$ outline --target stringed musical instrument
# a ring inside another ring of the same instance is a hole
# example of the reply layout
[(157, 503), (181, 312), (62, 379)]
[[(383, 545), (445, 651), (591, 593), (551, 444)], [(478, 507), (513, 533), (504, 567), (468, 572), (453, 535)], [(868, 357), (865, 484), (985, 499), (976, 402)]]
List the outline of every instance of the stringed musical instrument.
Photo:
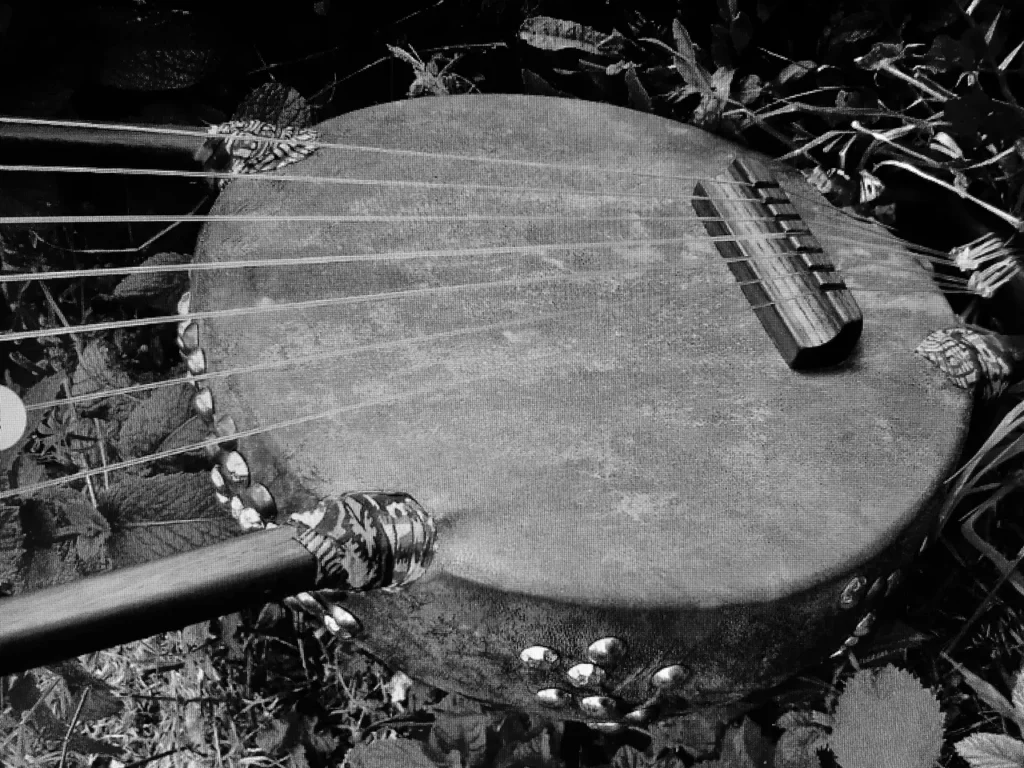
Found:
[(841, 215), (792, 170), (694, 127), (608, 105), (531, 96), (488, 95), (433, 98), (374, 106), (320, 124), (315, 151), (276, 172), (230, 179), (207, 219), (191, 271), (191, 293), (179, 306), (179, 342), (195, 388), (194, 407), (211, 427), (212, 491), (238, 519), (288, 524), (171, 559), (0, 602), (0, 672), (16, 669), (55, 625), (32, 617), (32, 599), (43, 600), (62, 621), (90, 599), (95, 609), (82, 632), (84, 646), (224, 612), (239, 603), (331, 585), (349, 589), (333, 620), (386, 662), (444, 689), (527, 710), (548, 709), (613, 730), (686, 707), (731, 700), (782, 680), (803, 666), (852, 649), (867, 634), (902, 565), (927, 545), (944, 478), (958, 459), (972, 400), (913, 351), (923, 338), (955, 318), (915, 252), (881, 228)]

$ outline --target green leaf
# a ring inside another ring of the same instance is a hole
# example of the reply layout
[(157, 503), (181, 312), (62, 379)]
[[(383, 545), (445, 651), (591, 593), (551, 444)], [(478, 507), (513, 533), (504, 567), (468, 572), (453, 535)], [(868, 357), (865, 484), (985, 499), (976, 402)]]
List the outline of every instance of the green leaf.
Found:
[(652, 763), (643, 752), (629, 745), (625, 745), (618, 749), (611, 762), (610, 768), (650, 768)]
[(753, 37), (753, 25), (749, 16), (744, 12), (739, 12), (732, 20), (729, 27), (729, 32), (734, 47), (737, 53), (742, 53), (749, 44)]
[(453, 694), (447, 697), (434, 707), (435, 721), (430, 733), (429, 746), (440, 754), (448, 754), (454, 750), (462, 756), (462, 764), (467, 768), (479, 768), (483, 765), (487, 750), (488, 730), (497, 725), (496, 715), (484, 712), (480, 704), (464, 697)]
[(408, 739), (383, 739), (353, 746), (346, 755), (345, 764), (347, 768), (441, 768), (446, 764), (437, 762), (429, 756), (423, 743)]
[(955, 744), (955, 749), (958, 755), (969, 763), (972, 768), (1022, 768), (1024, 764), (1024, 743), (1018, 740), (1002, 734), (979, 733), (966, 737)]
[(785, 713), (777, 722), (776, 726), (785, 729), (775, 746), (774, 757), (775, 768), (821, 768), (818, 752), (826, 747), (832, 719), (828, 714), (812, 711), (794, 711)]
[(765, 736), (760, 727), (748, 717), (744, 717), (741, 723), (728, 729), (724, 735), (720, 759), (722, 763), (732, 768), (760, 768), (769, 765), (774, 748), (774, 744)]
[(907, 671), (889, 665), (879, 670), (861, 670), (850, 678), (836, 704), (835, 725), (827, 743), (843, 768), (877, 768), (880, 764), (892, 768), (931, 768), (940, 756), (943, 738), (943, 716), (936, 696)]
[(652, 103), (649, 95), (637, 76), (634, 67), (627, 67), (624, 72), (624, 80), (627, 88), (628, 96), (628, 103), (631, 108), (639, 111), (650, 112), (652, 108)]
[(225, 540), (239, 534), (238, 525), (216, 504), (207, 473), (184, 473), (140, 478), (129, 478), (107, 489), (97, 489), (97, 500), (111, 522), (112, 534), (108, 541), (110, 555), (116, 567), (137, 564)]
[(906, 50), (903, 45), (891, 43), (876, 43), (868, 53), (855, 59), (855, 63), (859, 66), (870, 71), (876, 71), (888, 68), (903, 60)]

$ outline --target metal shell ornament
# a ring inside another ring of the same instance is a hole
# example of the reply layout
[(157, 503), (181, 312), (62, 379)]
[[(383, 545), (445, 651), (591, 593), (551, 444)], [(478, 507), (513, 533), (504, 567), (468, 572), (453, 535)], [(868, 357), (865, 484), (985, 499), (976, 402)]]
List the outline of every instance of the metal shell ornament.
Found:
[(589, 660), (595, 664), (610, 666), (615, 664), (623, 658), (626, 648), (624, 642), (618, 638), (614, 637), (605, 637), (594, 642), (587, 648), (587, 656)]
[(651, 684), (659, 690), (667, 692), (677, 688), (686, 682), (689, 676), (689, 671), (681, 665), (676, 664), (664, 667), (656, 672), (651, 679)]
[(559, 655), (553, 649), (543, 646), (530, 646), (520, 653), (520, 660), (527, 667), (531, 669), (544, 670), (548, 670), (556, 666), (559, 660)]
[(589, 696), (581, 699), (579, 703), (580, 709), (587, 716), (605, 719), (613, 719), (619, 717), (619, 710), (617, 702), (612, 698), (605, 696)]
[(538, 691), (536, 695), (537, 701), (543, 706), (554, 709), (565, 708), (572, 700), (572, 695), (566, 691), (556, 688), (549, 688)]
[(567, 671), (567, 676), (571, 684), (577, 687), (591, 686), (601, 684), (606, 678), (606, 673), (601, 667), (588, 663), (582, 663), (574, 666)]
[(848, 609), (856, 606), (862, 598), (867, 584), (867, 579), (862, 576), (856, 576), (845, 587), (840, 597), (840, 607), (844, 609)]

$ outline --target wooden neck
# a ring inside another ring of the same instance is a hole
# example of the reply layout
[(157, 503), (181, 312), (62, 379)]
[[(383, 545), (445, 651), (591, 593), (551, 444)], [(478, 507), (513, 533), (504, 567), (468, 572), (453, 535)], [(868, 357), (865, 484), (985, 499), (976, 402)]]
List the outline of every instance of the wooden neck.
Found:
[(317, 559), (295, 538), (296, 530), (291, 526), (281, 526), (182, 554), (10, 598), (0, 598), (0, 675), (10, 674), (228, 614), (247, 606), (277, 600), (316, 587)]
[[(0, 153), (8, 157), (16, 153), (18, 162), (26, 162), (26, 152), (30, 158), (45, 157), (50, 163), (53, 151), (80, 152), (87, 149), (96, 150), (103, 156), (158, 156), (165, 162), (173, 160), (195, 165), (206, 138), (195, 127), (196, 135), (176, 134), (129, 129), (112, 129), (104, 127), (50, 125), (26, 123), (0, 123)], [(139, 124), (138, 129), (168, 127)]]

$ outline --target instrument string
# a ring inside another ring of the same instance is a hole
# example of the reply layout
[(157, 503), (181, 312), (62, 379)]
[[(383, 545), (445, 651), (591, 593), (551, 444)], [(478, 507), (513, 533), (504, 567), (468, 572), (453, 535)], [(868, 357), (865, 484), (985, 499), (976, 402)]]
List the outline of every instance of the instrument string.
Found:
[(476, 325), (458, 329), (330, 350), (321, 350), (314, 354), (284, 358), (246, 366), (202, 373), (54, 399), (24, 406), (27, 412), (46, 410), (53, 407), (73, 405), (180, 385), (283, 369), (369, 353), (382, 352), (419, 344), (537, 324), (581, 314), (582, 310), (564, 312), (544, 313), (525, 318)]
[[(45, 328), (0, 334), (0, 343), (75, 335), (87, 333), (153, 326), (178, 322), (188, 319), (208, 319), (288, 312), (302, 312), (309, 309), (437, 295), (447, 295), (466, 291), (505, 288), (516, 289), (555, 282), (582, 283), (623, 277), (623, 270), (602, 270), (584, 273), (548, 275), (410, 289), (272, 304), (193, 312), (189, 314), (128, 319), (85, 324), (74, 326)], [(796, 283), (797, 287), (791, 294), (754, 307), (756, 309), (802, 299), (807, 296), (818, 295), (821, 289), (811, 283), (812, 278), (802, 273), (796, 273), (786, 281)], [(902, 294), (915, 292), (932, 293), (930, 288), (894, 288), (886, 282), (884, 287), (872, 288), (868, 286), (850, 285), (850, 289), (884, 293)], [(781, 279), (765, 280), (759, 279), (744, 282), (750, 285), (757, 284), (778, 287), (783, 284)], [(673, 269), (672, 265), (651, 270), (649, 272), (667, 272)], [(734, 284), (724, 281), (709, 284), (710, 287)]]
[[(249, 259), (206, 262), (87, 268), (41, 272), (0, 272), (0, 284), (51, 280), (96, 278), (100, 277), (200, 271), (215, 271), (246, 268), (253, 269), (341, 264), (368, 262), (373, 263), (435, 258), (452, 259), (477, 257), (541, 255), (564, 250), (656, 246), (692, 243), (692, 237), (674, 238), (532, 244), (523, 246), (488, 246), (471, 248), (376, 252), (359, 254), (335, 254), (289, 258)], [(790, 233), (765, 233), (757, 235), (726, 235), (705, 237), (709, 242), (742, 242), (785, 241)], [(761, 255), (757, 257), (726, 258), (726, 262), (753, 261), (759, 258), (788, 258), (801, 256), (803, 252), (785, 250)], [(702, 221), (730, 221), (726, 219), (702, 219)], [(966, 278), (956, 278), (966, 285)], [(941, 263), (950, 264), (948, 258)], [(747, 221), (760, 221), (752, 218)]]
[[(76, 166), (0, 165), (0, 172), (49, 172), (168, 176), (198, 179), (234, 179), (381, 187), (413, 187), (584, 198), (633, 199), (687, 203), (696, 198), (717, 202), (763, 202), (752, 183), (730, 180), (713, 180), (713, 184), (741, 186), (752, 189), (754, 198), (718, 198), (708, 195), (692, 195), (692, 190), (667, 195), (650, 192), (612, 192), (472, 184), (456, 184), (399, 179), (322, 178), (277, 172), (263, 175), (210, 171), (184, 171)], [(690, 243), (691, 238), (608, 241), (430, 251), (391, 252), (289, 259), (263, 259), (72, 270), (46, 273), (0, 273), (0, 282), (19, 282), (167, 272), (323, 264), (458, 256), (541, 255), (552, 250)], [(515, 288), (556, 281), (584, 282), (623, 275), (619, 270), (474, 283), (221, 310), (213, 310), (156, 318), (144, 318), (0, 335), (0, 342), (114, 330), (198, 319), (305, 310), (314, 307), (502, 287)], [(549, 314), (370, 344), (266, 363), (73, 396), (28, 406), (29, 410), (40, 410), (175, 385), (313, 363), (329, 358), (384, 350), (446, 337), (485, 332), (577, 314), (572, 312)], [(171, 223), (226, 221), (262, 223), (295, 222), (331, 222), (335, 223), (536, 220), (562, 219), (566, 216), (494, 215), (446, 216), (304, 216), (197, 215), (193, 212), (183, 216), (114, 216), (0, 217), (0, 224)], [(185, 446), (1, 493), (0, 499), (36, 491), (223, 443), (360, 409), (443, 391), (450, 387), (499, 375), (492, 373), (442, 386), (347, 406)], [(646, 173), (631, 169), (561, 164), (324, 142), (315, 145), (325, 149), (484, 163), (580, 173), (628, 174), (632, 178), (681, 182), (709, 181), (700, 177)], [(803, 199), (832, 214), (845, 216), (863, 236), (842, 235), (830, 239), (863, 247), (871, 244), (891, 249), (895, 244), (874, 222), (822, 204), (820, 199), (783, 189), (789, 197)], [(821, 289), (806, 281), (807, 275), (796, 274), (779, 278), (715, 282), (710, 285), (752, 285), (797, 282), (797, 288), (792, 295), (747, 308), (757, 310), (819, 294)], [(172, 129), (4, 118), (0, 121), (189, 135), (204, 140), (231, 139), (231, 135)], [(772, 217), (736, 218), (693, 216), (659, 216), (602, 217), (600, 221), (654, 222), (773, 221)], [(710, 242), (785, 240), (802, 232), (767, 232), (756, 235), (704, 237)], [(968, 293), (966, 278), (932, 273), (929, 277), (949, 293)], [(847, 284), (852, 290), (883, 293), (934, 292), (926, 288), (894, 287), (887, 281), (882, 288)], [(948, 266), (950, 259), (945, 251), (904, 244), (911, 253)], [(801, 256), (789, 251), (723, 259), (726, 263)], [(246, 134), (234, 136), (249, 141), (280, 141)], [(920, 274), (920, 269), (907, 266), (907, 273)]]
[[(0, 490), (0, 500), (12, 497), (29, 495), (38, 491), (65, 485), (106, 473), (135, 467), (229, 442), (306, 424), (321, 419), (332, 418), (367, 408), (386, 406), (441, 394), (451, 389), (499, 377), (507, 373), (515, 372), (522, 364), (517, 363), (495, 371), (470, 377), (459, 377), (441, 386), (423, 387), (404, 393), (376, 398), (358, 403), (332, 408), (259, 427), (239, 431), (229, 436), (219, 436), (177, 447), (161, 450), (148, 455), (121, 461), (13, 489)], [(561, 359), (563, 352), (557, 351), (534, 356), (531, 361)]]
[[(250, 174), (210, 171), (194, 171), (159, 169), (111, 168), (79, 166), (19, 165), (0, 165), (0, 171), (19, 172), (51, 172), (126, 175), (140, 175), (208, 179), (242, 179), (266, 181), (394, 187), (409, 187), (506, 192), (513, 194), (548, 194), (558, 197), (598, 197), (618, 199), (645, 199), (667, 201), (700, 199), (716, 202), (734, 202), (738, 201), (763, 202), (763, 198), (756, 195), (748, 198), (719, 198), (707, 195), (659, 195), (641, 192), (606, 192), (591, 190), (572, 190), (537, 187), (504, 186), (467, 183), (462, 184), (398, 179), (360, 179), (344, 177), (319, 177), (276, 172), (272, 174)], [(74, 217), (29, 221), (26, 217), (14, 218), (0, 218), (0, 224), (16, 224), (131, 223), (139, 222), (121, 220)], [(846, 216), (867, 236), (881, 237), (877, 227), (884, 226), (835, 208), (837, 214)], [(906, 246), (939, 256), (946, 255), (942, 251), (925, 248), (903, 241)], [(716, 184), (742, 185), (754, 189), (754, 185), (745, 182), (714, 180)], [(207, 221), (224, 219), (204, 219), (190, 214), (180, 220)], [(787, 194), (820, 204), (811, 197), (787, 192)], [(287, 217), (261, 217), (266, 220), (299, 220)], [(148, 222), (161, 221), (178, 222), (174, 219), (144, 219)]]
[[(696, 182), (707, 181), (703, 177), (684, 175), (660, 174), (632, 169), (582, 165), (571, 163), (549, 163), (508, 158), (383, 147), (334, 142), (311, 141), (302, 143), (314, 148), (438, 159), (447, 162), (453, 160), (578, 173), (608, 173), (655, 180)], [(89, 122), (0, 116), (0, 124), (10, 124), (70, 128), (82, 128), (101, 131), (151, 134), (192, 137), (198, 141), (240, 139), (251, 142), (280, 144), (282, 140), (278, 138), (239, 133), (212, 134), (208, 130), (122, 124), (93, 123)], [(827, 208), (853, 223), (892, 230), (887, 225), (865, 219), (849, 211), (837, 208)], [(786, 189), (787, 195), (803, 200), (816, 207), (822, 208), (822, 201), (807, 193)], [(208, 178), (223, 178), (220, 172), (211, 171), (195, 172), (172, 172), (166, 175), (213, 174)], [(754, 188), (752, 184), (737, 180), (714, 180), (716, 184), (744, 186)], [(275, 174), (266, 178), (283, 178)], [(227, 178), (239, 175), (228, 173)], [(253, 174), (240, 174), (253, 178)]]

